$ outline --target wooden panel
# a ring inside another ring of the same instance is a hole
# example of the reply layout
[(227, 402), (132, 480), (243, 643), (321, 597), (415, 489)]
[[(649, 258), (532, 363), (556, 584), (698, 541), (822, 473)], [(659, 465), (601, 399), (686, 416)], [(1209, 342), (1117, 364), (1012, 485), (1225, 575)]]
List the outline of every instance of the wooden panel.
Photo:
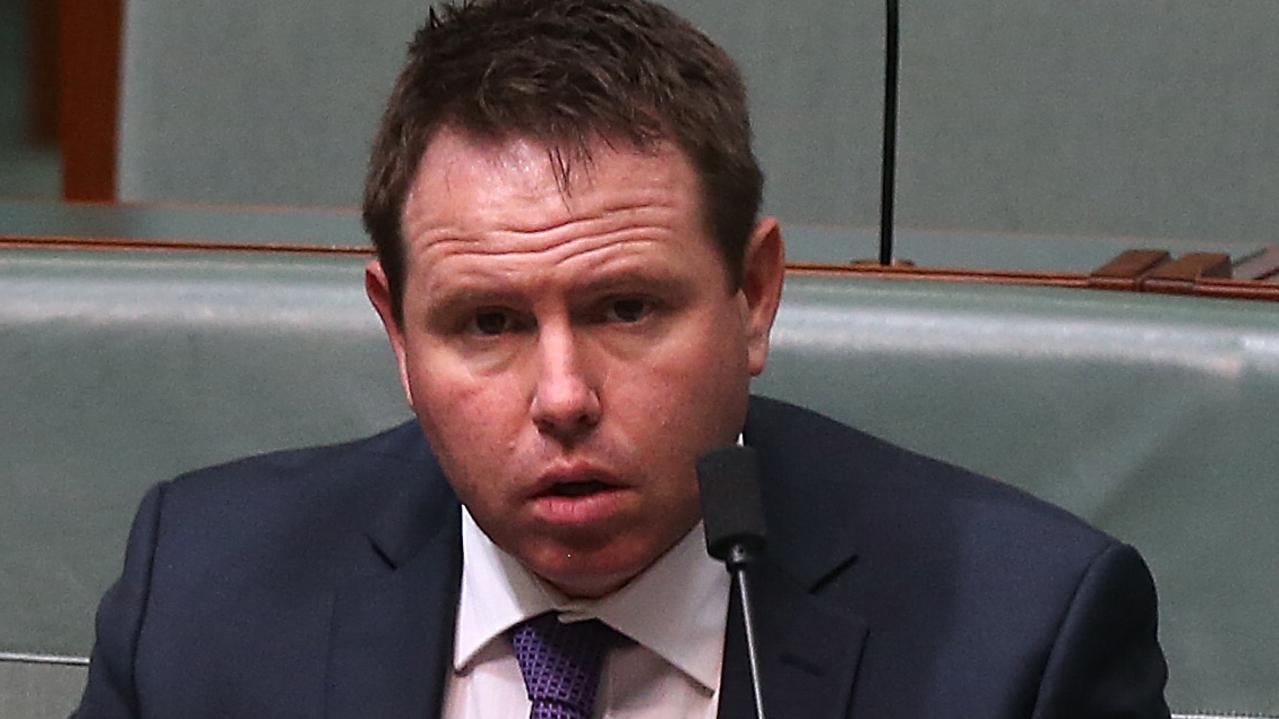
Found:
[(59, 0), (60, 30), (59, 34), (61, 95), (59, 136), (63, 160), (63, 195), (65, 199), (110, 201), (116, 198), (116, 169), (123, 16), (123, 0)]
[(1091, 273), (1089, 279), (1090, 286), (1109, 289), (1139, 290), (1143, 276), (1170, 260), (1170, 253), (1165, 250), (1155, 250), (1136, 249), (1125, 251)]
[(1223, 253), (1193, 252), (1182, 255), (1174, 261), (1163, 265), (1146, 275), (1141, 282), (1141, 290), (1157, 292), (1193, 294), (1200, 281), (1206, 278), (1231, 279), (1230, 255)]

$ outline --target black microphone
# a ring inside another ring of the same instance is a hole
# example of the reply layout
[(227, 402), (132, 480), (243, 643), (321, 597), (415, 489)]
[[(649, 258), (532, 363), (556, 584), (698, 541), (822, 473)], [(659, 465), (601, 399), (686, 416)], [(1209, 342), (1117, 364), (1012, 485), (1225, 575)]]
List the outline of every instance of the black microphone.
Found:
[(714, 558), (726, 563), (727, 570), (737, 581), (741, 600), (757, 719), (765, 719), (763, 697), (748, 576), (744, 569), (760, 557), (765, 545), (765, 526), (757, 455), (753, 449), (735, 445), (710, 452), (699, 459), (697, 465), (700, 499), (708, 552)]

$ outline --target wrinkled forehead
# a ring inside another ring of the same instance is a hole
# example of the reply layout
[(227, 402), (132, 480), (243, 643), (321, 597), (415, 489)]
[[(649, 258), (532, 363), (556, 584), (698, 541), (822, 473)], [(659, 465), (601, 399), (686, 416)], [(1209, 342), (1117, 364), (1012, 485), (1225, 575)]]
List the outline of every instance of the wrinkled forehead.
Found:
[(480, 133), (445, 126), (432, 137), (419, 163), (403, 206), (401, 218), (405, 238), (413, 236), (413, 226), (427, 215), (484, 212), (498, 213), (555, 204), (570, 213), (608, 190), (631, 189), (639, 192), (646, 188), (678, 193), (682, 202), (688, 203), (703, 220), (702, 184), (685, 153), (672, 143), (661, 139), (639, 144), (628, 139), (598, 134), (586, 140), (555, 141), (511, 133), (502, 134)]

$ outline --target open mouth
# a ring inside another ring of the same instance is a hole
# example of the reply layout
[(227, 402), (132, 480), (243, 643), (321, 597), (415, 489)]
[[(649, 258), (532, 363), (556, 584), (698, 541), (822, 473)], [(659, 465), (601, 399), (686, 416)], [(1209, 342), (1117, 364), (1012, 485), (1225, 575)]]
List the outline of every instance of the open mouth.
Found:
[(543, 490), (534, 495), (530, 507), (535, 516), (548, 524), (562, 528), (597, 528), (615, 520), (628, 504), (628, 491), (624, 485), (593, 478), (599, 474), (579, 472), (568, 476), (562, 475), (545, 486)]
[(550, 496), (565, 497), (579, 497), (609, 490), (611, 486), (598, 481), (569, 482), (562, 482), (552, 485), (546, 493)]

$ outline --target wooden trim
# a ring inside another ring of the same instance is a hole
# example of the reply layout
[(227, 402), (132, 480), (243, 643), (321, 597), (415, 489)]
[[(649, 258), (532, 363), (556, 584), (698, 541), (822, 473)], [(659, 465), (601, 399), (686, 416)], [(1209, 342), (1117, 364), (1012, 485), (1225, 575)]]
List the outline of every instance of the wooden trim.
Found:
[(1148, 294), (1178, 294), (1209, 298), (1248, 300), (1279, 301), (1279, 284), (1203, 276), (1190, 283), (1177, 283), (1104, 286), (1095, 284), (1088, 275), (1080, 273), (1059, 273), (1008, 271), (986, 271), (951, 268), (920, 268), (859, 265), (849, 266), (808, 263), (787, 263), (788, 272), (798, 274), (858, 277), (897, 280), (914, 280), (1028, 286), (1041, 286), (1092, 289), (1100, 291), (1118, 291)]
[(61, 89), (59, 139), (62, 152), (64, 199), (110, 201), (115, 199), (117, 192), (118, 116), (123, 45), (123, 0), (58, 0), (60, 27), (59, 37)]
[(146, 240), (133, 238), (101, 237), (92, 238), (53, 236), (0, 235), (0, 249), (56, 250), (150, 252), (160, 251), (274, 253), (295, 254), (323, 254), (345, 256), (372, 256), (373, 248), (366, 246), (338, 246), (274, 243), (235, 243), (156, 239)]
[(885, 266), (874, 264), (835, 265), (800, 262), (791, 262), (787, 264), (787, 271), (797, 274), (817, 274), (840, 275), (885, 279), (925, 280), (973, 283), (1070, 287), (1089, 287), (1087, 276), (1077, 273), (1066, 273), (1002, 270), (978, 270), (968, 269), (898, 266)]
[[(1244, 300), (1279, 301), (1279, 284), (1205, 276), (1201, 276), (1189, 283), (1171, 283), (1167, 289), (1160, 285), (1102, 287), (1095, 284), (1084, 273), (1056, 273), (1000, 270), (986, 271), (952, 268), (923, 268), (903, 266), (850, 265), (792, 262), (786, 265), (787, 274), (856, 278), (1069, 288), (1156, 294), (1180, 294), (1200, 297)], [(339, 246), (263, 243), (254, 244), (207, 242), (164, 239), (151, 240), (111, 237), (91, 238), (0, 234), (0, 249), (100, 251), (105, 252), (192, 252), (266, 253), (373, 257), (373, 248), (366, 246)]]
[(353, 205), (295, 205), (260, 203), (225, 203), (171, 200), (78, 200), (70, 202), (43, 198), (10, 198), (16, 201), (31, 203), (82, 205), (145, 210), (204, 211), (257, 214), (286, 214), (323, 215), (327, 214), (360, 216), (361, 207)]
[(1196, 282), (1192, 291), (1185, 293), (1197, 296), (1237, 299), (1279, 301), (1279, 284), (1263, 281), (1208, 278)]

